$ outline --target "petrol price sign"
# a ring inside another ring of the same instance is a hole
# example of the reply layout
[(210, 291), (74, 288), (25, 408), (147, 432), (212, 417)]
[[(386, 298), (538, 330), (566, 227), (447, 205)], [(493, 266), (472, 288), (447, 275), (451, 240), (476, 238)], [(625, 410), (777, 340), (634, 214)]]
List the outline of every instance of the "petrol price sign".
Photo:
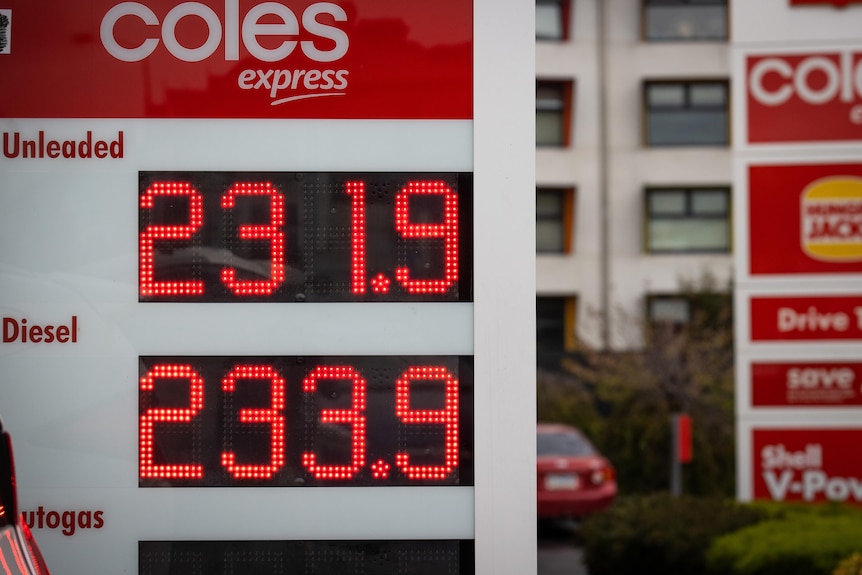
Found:
[[(497, 198), (480, 210), (478, 172), (475, 126), (474, 1), (450, 0), (430, 3), (221, 0), (87, 0), (82, 2), (7, 0), (0, 2), (3, 17), (0, 185), (0, 416), (15, 438), (21, 508), (51, 567), (66, 573), (440, 573), (470, 575), (506, 554), (477, 550), (481, 477), (506, 485), (481, 443), (491, 436), (490, 384), (508, 386), (488, 369), (518, 354), (478, 352), (476, 304), (488, 293), (483, 313), (522, 324), (533, 306), (510, 271), (530, 267), (506, 242), (529, 234), (529, 225), (488, 228), (487, 220), (504, 221)], [(526, 407), (499, 420), (533, 444), (532, 409), (509, 388), (506, 398)], [(490, 259), (483, 293), (475, 282), (480, 243)], [(532, 369), (528, 331), (519, 344), (525, 365)], [(495, 156), (495, 177), (517, 162)], [(499, 191), (486, 176), (482, 194), (495, 199)], [(528, 451), (509, 439), (512, 453)]]

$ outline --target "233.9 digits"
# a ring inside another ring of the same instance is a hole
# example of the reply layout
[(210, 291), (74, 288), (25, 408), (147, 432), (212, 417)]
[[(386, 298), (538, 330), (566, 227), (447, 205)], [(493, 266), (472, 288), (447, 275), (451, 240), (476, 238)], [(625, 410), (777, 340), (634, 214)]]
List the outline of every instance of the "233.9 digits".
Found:
[(460, 454), (471, 451), (472, 425), (461, 404), (465, 397), (469, 406), (472, 395), (470, 358), (445, 356), (404, 358), (368, 356), (344, 358), (260, 357), (182, 357), (141, 357), (139, 428), (139, 465), (141, 486), (327, 485), (336, 484), (358, 485), (463, 484), (472, 477), (472, 469), (465, 470)]

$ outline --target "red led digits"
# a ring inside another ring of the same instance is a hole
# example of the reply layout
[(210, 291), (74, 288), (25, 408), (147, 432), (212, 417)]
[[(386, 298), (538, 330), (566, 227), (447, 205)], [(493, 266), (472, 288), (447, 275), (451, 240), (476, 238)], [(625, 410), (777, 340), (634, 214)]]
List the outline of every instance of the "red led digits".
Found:
[(189, 424), (204, 407), (204, 380), (190, 365), (180, 364), (161, 364), (153, 367), (140, 380), (140, 391), (152, 392), (157, 379), (189, 380), (189, 406), (178, 408), (149, 408), (140, 417), (139, 442), (140, 477), (151, 479), (198, 479), (203, 477), (203, 466), (199, 464), (154, 464), (154, 428), (156, 423), (181, 424)]
[(388, 477), (390, 472), (391, 466), (383, 460), (380, 460), (375, 463), (371, 465), (372, 475), (373, 479), (384, 479)]
[[(434, 239), (443, 238), (445, 247), (444, 278), (432, 280), (422, 279), (410, 279), (409, 269), (405, 267), (398, 267), (395, 272), (396, 278), (410, 294), (441, 294), (447, 292), (451, 286), (457, 282), (459, 262), (458, 247), (458, 209), (457, 196), (445, 182), (433, 181), (408, 182), (397, 195), (395, 201), (395, 229), (406, 239)], [(411, 223), (410, 218), (410, 197), (414, 195), (441, 195), (444, 200), (444, 221), (440, 223)]]
[(230, 393), (235, 392), (237, 380), (246, 379), (256, 380), (265, 379), (271, 382), (271, 407), (266, 409), (254, 408), (246, 408), (239, 410), (239, 423), (256, 424), (269, 424), (271, 428), (270, 450), (271, 458), (269, 464), (236, 464), (236, 454), (232, 452), (222, 452), (221, 457), (222, 464), (232, 476), (238, 479), (269, 479), (285, 465), (285, 418), (281, 414), (285, 407), (285, 380), (269, 365), (238, 365), (222, 380), (222, 391)]
[(257, 487), (406, 485), (473, 485), (472, 459), (460, 455), (472, 452), (472, 362), (467, 358), (452, 356), (212, 356), (140, 356), (139, 386), (139, 486), (144, 487)]
[(365, 182), (345, 182), (345, 191), (351, 198), (351, 291), (355, 294), (364, 294), (366, 290), (366, 221), (365, 198)]
[(303, 380), (303, 391), (307, 393), (316, 392), (318, 380), (350, 380), (352, 384), (352, 409), (323, 409), (320, 413), (320, 422), (324, 424), (350, 424), (352, 431), (352, 456), (350, 465), (321, 465), (317, 463), (317, 454), (305, 451), (302, 455), (302, 464), (316, 479), (349, 479), (355, 476), (365, 464), (366, 452), (366, 381), (352, 366), (318, 366)]
[(148, 303), (163, 302), (262, 303), (472, 301), (472, 175), (467, 173), (417, 172), (140, 171), (138, 175), (139, 301)]
[[(407, 453), (400, 452), (396, 454), (396, 465), (411, 479), (427, 480), (432, 479), (437, 480), (446, 478), (458, 466), (459, 438), (458, 413), (459, 409), (458, 380), (450, 374), (446, 368), (433, 366), (412, 366), (396, 382), (396, 415), (406, 424), (441, 424), (445, 426), (444, 456), (444, 465), (411, 465)], [(411, 386), (413, 382), (444, 381), (445, 406), (442, 410), (420, 409), (411, 409), (410, 404)]]
[(239, 238), (245, 240), (269, 240), (271, 248), (270, 266), (270, 280), (236, 280), (236, 268), (228, 267), (223, 269), (221, 276), (223, 282), (234, 294), (244, 296), (259, 296), (272, 294), (285, 281), (285, 239), (283, 230), (284, 222), (284, 198), (271, 184), (267, 183), (237, 183), (222, 198), (221, 207), (226, 210), (233, 209), (237, 196), (269, 196), (271, 221), (268, 225), (248, 224), (239, 226)]
[(156, 281), (154, 261), (155, 242), (163, 240), (190, 240), (203, 223), (203, 203), (201, 195), (187, 182), (157, 182), (152, 184), (140, 198), (140, 210), (153, 209), (155, 197), (164, 196), (187, 196), (189, 201), (188, 225), (148, 225), (139, 238), (139, 283), (140, 295), (145, 297), (199, 295), (204, 293), (204, 282), (195, 280), (179, 281)]

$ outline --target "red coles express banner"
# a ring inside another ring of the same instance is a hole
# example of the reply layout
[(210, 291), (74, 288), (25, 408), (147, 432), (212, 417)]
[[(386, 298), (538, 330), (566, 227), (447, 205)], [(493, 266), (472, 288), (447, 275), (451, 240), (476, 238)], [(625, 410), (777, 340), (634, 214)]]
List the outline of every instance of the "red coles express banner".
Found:
[(790, 363), (756, 362), (751, 365), (751, 393), (752, 405), (756, 407), (791, 407), (795, 406), (842, 407), (862, 406), (862, 363), (855, 361), (844, 362), (796, 362)]
[(836, 50), (837, 51), (791, 54), (749, 55), (746, 60), (747, 119), (748, 141), (752, 143), (782, 143), (862, 140), (862, 84), (859, 80), (862, 69), (862, 51)]
[(824, 296), (826, 297), (752, 297), (750, 301), (751, 340), (758, 341), (809, 340), (813, 341), (848, 340), (862, 340), (862, 297)]
[(820, 165), (795, 165), (751, 166), (749, 170), (749, 237), (751, 274), (862, 273), (862, 164), (826, 164)]
[(269, 1), (255, 0), (142, 0), (133, 3), (120, 0), (5, 0), (1, 6), (0, 74), (3, 84), (0, 117), (13, 118), (303, 118), (368, 119), (472, 119), (472, 0), (405, 1), (401, 0)]
[(862, 503), (862, 460), (859, 456), (859, 447), (862, 443), (862, 429), (754, 429), (753, 434), (753, 448), (754, 498), (778, 501), (804, 501), (809, 502), (831, 500), (858, 504)]

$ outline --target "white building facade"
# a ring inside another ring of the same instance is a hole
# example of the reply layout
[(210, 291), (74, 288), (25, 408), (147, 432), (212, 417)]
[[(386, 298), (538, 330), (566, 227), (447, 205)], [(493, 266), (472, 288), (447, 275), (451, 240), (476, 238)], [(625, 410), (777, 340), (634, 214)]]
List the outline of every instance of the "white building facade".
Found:
[(653, 319), (685, 321), (690, 311), (682, 286), (700, 284), (708, 277), (717, 291), (730, 291), (733, 272), (731, 56), (730, 10), (727, 0), (537, 0), (537, 294), (539, 365), (552, 369), (560, 351), (571, 350), (578, 339), (596, 347), (623, 349), (639, 346), (643, 322)]

